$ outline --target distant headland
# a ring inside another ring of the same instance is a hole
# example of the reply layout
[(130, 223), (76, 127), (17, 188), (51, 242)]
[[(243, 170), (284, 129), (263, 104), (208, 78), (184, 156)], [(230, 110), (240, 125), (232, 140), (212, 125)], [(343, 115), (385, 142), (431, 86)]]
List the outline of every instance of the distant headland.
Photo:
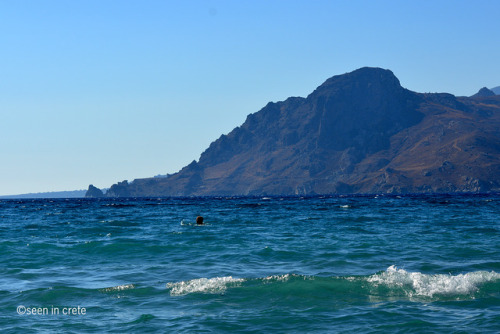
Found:
[(199, 158), (172, 175), (120, 182), (111, 186), (105, 193), (90, 185), (86, 197), (198, 196), (211, 195), (303, 195), (326, 194), (383, 193), (477, 192), (500, 191), (500, 98), (497, 87), (492, 90), (484, 88), (471, 97), (458, 97), (445, 93), (418, 93), (403, 88), (394, 74), (389, 70), (367, 67), (328, 79), (307, 97), (291, 97), (281, 102), (269, 103), (259, 111), (249, 115), (244, 123), (210, 144)]
[(74, 190), (72, 191), (62, 191), (46, 192), (32, 193), (13, 195), (0, 196), (0, 199), (34, 199), (51, 198), (55, 199), (56, 198), (81, 198), (86, 196), (89, 190)]

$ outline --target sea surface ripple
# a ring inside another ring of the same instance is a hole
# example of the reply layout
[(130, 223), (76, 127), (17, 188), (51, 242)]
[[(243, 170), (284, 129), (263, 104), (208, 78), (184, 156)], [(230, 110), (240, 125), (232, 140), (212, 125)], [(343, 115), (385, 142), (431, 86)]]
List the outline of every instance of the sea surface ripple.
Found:
[[(0, 200), (0, 328), (3, 333), (114, 333), (214, 332), (341, 333), (500, 333), (500, 195), (482, 195), (334, 196), (299, 197), (248, 197)], [(86, 309), (84, 314), (62, 314), (62, 309)], [(196, 215), (204, 215), (205, 225), (195, 225)]]

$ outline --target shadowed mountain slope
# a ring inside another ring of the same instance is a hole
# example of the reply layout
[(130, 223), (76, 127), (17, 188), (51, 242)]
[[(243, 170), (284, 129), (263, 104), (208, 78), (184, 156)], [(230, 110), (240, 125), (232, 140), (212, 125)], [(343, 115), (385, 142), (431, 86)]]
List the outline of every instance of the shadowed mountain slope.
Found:
[(165, 178), (137, 179), (130, 183), (124, 181), (112, 186), (105, 196), (154, 196), (302, 194), (442, 192), (478, 192), (500, 190), (500, 96), (455, 97), (449, 94), (419, 94), (403, 88), (391, 71), (377, 68), (363, 68), (349, 73), (330, 78), (306, 98), (292, 97), (282, 102), (268, 104), (261, 110), (248, 116), (243, 124), (212, 143), (201, 156), (198, 162), (194, 161), (177, 173)]
[(484, 97), (495, 96), (496, 94), (495, 92), (485, 87), (483, 87), (477, 93), (470, 97), (473, 97), (471, 98)]

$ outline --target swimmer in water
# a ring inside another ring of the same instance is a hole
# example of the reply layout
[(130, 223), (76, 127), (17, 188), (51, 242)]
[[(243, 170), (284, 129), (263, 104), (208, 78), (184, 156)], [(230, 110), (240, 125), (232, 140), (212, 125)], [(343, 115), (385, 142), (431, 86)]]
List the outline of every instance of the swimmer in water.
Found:
[(203, 221), (203, 217), (201, 216), (197, 216), (196, 220), (196, 224), (198, 225), (202, 225), (204, 224)]

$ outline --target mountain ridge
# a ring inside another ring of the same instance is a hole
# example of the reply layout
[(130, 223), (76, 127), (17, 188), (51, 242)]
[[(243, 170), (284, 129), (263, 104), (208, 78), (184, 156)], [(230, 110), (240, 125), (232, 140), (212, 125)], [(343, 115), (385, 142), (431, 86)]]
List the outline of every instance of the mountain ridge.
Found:
[(166, 178), (137, 179), (130, 183), (125, 181), (113, 185), (104, 196), (115, 197), (140, 196), (259, 195), (282, 195), (349, 193), (466, 192), (497, 191), (500, 187), (500, 133), (500, 96), (456, 97), (450, 94), (425, 94), (413, 92), (402, 87), (394, 74), (389, 70), (365, 67), (348, 73), (331, 77), (306, 97), (292, 97), (280, 102), (271, 102), (259, 111), (248, 115), (244, 123), (210, 144), (200, 157), (176, 173)]
[(4, 195), (0, 196), (0, 199), (47, 199), (54, 198), (52, 199), (69, 198), (84, 198), (87, 194), (88, 190), (72, 190), (70, 191), (59, 191), (47, 192), (31, 193), (12, 195)]

